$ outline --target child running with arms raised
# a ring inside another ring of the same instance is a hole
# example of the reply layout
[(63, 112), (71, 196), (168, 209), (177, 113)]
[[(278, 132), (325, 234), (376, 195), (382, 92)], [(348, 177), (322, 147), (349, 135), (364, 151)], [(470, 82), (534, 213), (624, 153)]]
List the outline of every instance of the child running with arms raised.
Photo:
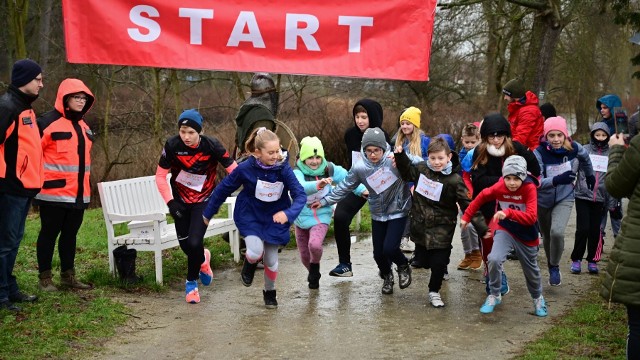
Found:
[[(306, 137), (301, 140), (300, 147), (300, 156), (294, 171), (295, 176), (302, 185), (307, 195), (307, 203), (310, 204), (328, 194), (332, 188), (331, 184), (340, 182), (346, 177), (347, 172), (344, 168), (326, 160), (322, 142), (316, 137)], [(323, 252), (323, 243), (334, 211), (330, 205), (316, 209), (305, 206), (295, 222), (295, 229), (296, 239), (301, 261), (309, 272), (307, 280), (310, 289), (319, 289), (320, 271), (320, 262)], [(353, 193), (358, 196), (362, 196), (367, 189), (361, 184)]]
[[(314, 209), (333, 204), (343, 199), (359, 185), (364, 184), (369, 192), (368, 199), (371, 213), (372, 227), (373, 255), (379, 269), (380, 277), (384, 280), (382, 288), (382, 294), (393, 294), (394, 276), (392, 272), (392, 263), (396, 263), (400, 289), (407, 288), (411, 283), (411, 270), (408, 260), (400, 249), (400, 243), (410, 206), (410, 190), (408, 185), (401, 179), (398, 171), (393, 165), (392, 151), (386, 140), (384, 132), (378, 128), (369, 128), (363, 133), (361, 149), (362, 158), (354, 163), (346, 178), (341, 182), (326, 196), (310, 205)], [(421, 161), (421, 157), (416, 160)]]
[(216, 214), (226, 198), (241, 186), (243, 187), (237, 198), (233, 217), (240, 234), (245, 238), (247, 249), (241, 275), (241, 280), (245, 286), (251, 286), (258, 262), (263, 258), (265, 283), (263, 293), (266, 308), (277, 308), (275, 281), (278, 273), (278, 246), (287, 244), (290, 238), (289, 231), (291, 224), (297, 217), (306, 203), (306, 196), (302, 187), (296, 178), (286, 158), (282, 156), (279, 139), (275, 133), (263, 127), (253, 131), (246, 142), (245, 149), (253, 155), (243, 162), (216, 187), (203, 214), (205, 224)]
[(522, 156), (512, 155), (505, 160), (502, 170), (503, 178), (494, 185), (481, 191), (468, 207), (463, 216), (460, 223), (462, 230), (466, 227), (471, 218), (480, 208), (485, 203), (496, 201), (500, 204), (500, 209), (494, 214), (492, 226), (495, 230), (492, 249), (488, 256), (488, 268), (490, 292), (479, 312), (487, 314), (493, 312), (496, 305), (502, 302), (501, 288), (503, 265), (510, 251), (514, 249), (523, 270), (528, 290), (534, 302), (535, 315), (543, 317), (547, 315), (546, 305), (542, 293), (541, 277), (537, 259), (539, 242), (537, 222), (537, 199), (536, 188), (538, 183), (535, 178), (527, 174), (527, 162)]
[[(400, 145), (395, 148), (395, 158), (397, 166), (403, 180), (415, 183), (410, 213), (411, 231), (411, 240), (426, 249), (424, 256), (431, 269), (431, 276), (429, 284), (429, 300), (432, 306), (441, 308), (445, 305), (439, 292), (441, 287), (446, 267), (449, 262), (458, 214), (457, 202), (462, 209), (466, 209), (470, 201), (467, 188), (462, 179), (454, 170), (459, 164), (458, 156), (449, 147), (446, 141), (440, 137), (436, 137), (431, 142), (428, 148), (428, 161), (411, 166), (409, 158)], [(474, 220), (474, 225), (480, 234), (484, 234), (488, 231), (484, 219), (479, 213)]]

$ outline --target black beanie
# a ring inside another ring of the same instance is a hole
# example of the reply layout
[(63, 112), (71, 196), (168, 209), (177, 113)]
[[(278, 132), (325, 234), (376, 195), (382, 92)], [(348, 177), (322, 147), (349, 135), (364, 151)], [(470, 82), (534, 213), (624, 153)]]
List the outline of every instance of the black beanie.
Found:
[(511, 138), (511, 133), (510, 124), (506, 118), (499, 113), (493, 113), (485, 116), (480, 129), (482, 139), (491, 135), (505, 135)]
[(524, 83), (520, 78), (516, 78), (507, 82), (504, 86), (502, 92), (507, 95), (515, 99), (519, 99), (525, 96), (526, 91), (525, 88)]
[(540, 105), (540, 110), (545, 120), (548, 118), (557, 116), (555, 107), (550, 103), (547, 102), (547, 103)]
[(14, 63), (12, 70), (11, 79), (11, 85), (19, 88), (27, 84), (36, 78), (42, 71), (41, 67), (35, 62), (29, 59), (24, 59), (18, 61)]

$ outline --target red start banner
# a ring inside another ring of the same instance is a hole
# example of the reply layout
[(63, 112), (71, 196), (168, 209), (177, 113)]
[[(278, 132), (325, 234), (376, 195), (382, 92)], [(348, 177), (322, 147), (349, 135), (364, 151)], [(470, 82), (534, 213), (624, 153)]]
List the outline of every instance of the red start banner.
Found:
[(211, 1), (193, 0), (62, 0), (67, 58), (72, 63), (109, 64), (187, 69), (262, 72), (427, 81), (436, 4), (436, 0), (333, 0), (311, 1), (288, 0), (272, 1), (238, 0)]

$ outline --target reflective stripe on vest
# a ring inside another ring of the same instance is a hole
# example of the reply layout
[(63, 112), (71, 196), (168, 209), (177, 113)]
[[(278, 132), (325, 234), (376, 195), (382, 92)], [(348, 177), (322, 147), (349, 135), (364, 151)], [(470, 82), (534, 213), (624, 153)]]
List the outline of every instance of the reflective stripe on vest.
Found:
[[(60, 196), (40, 193), (36, 195), (36, 199), (44, 201), (54, 202), (69, 203), (76, 203), (76, 197), (72, 196)], [(83, 202), (85, 203), (89, 203), (90, 201), (90, 197), (88, 196), (83, 196)]]
[[(55, 164), (45, 163), (44, 165), (44, 169), (46, 170), (62, 172), (66, 172), (77, 173), (80, 171), (80, 167), (77, 165), (67, 165)], [(85, 168), (85, 172), (89, 173), (90, 171), (91, 166), (89, 165), (85, 165), (84, 170)]]

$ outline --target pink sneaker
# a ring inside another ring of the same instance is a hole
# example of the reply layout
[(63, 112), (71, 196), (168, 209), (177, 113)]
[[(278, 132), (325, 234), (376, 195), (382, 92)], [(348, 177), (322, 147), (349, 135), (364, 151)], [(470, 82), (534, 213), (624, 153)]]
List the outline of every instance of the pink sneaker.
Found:
[(210, 265), (210, 261), (211, 255), (209, 250), (204, 248), (204, 252), (205, 260), (202, 264), (200, 269), (199, 276), (201, 283), (206, 286), (210, 285), (212, 281), (213, 275), (212, 269), (211, 269)]
[(200, 298), (197, 285), (197, 280), (192, 280), (194, 281), (186, 281), (185, 288), (186, 286), (186, 301), (187, 303), (196, 304), (200, 302)]

